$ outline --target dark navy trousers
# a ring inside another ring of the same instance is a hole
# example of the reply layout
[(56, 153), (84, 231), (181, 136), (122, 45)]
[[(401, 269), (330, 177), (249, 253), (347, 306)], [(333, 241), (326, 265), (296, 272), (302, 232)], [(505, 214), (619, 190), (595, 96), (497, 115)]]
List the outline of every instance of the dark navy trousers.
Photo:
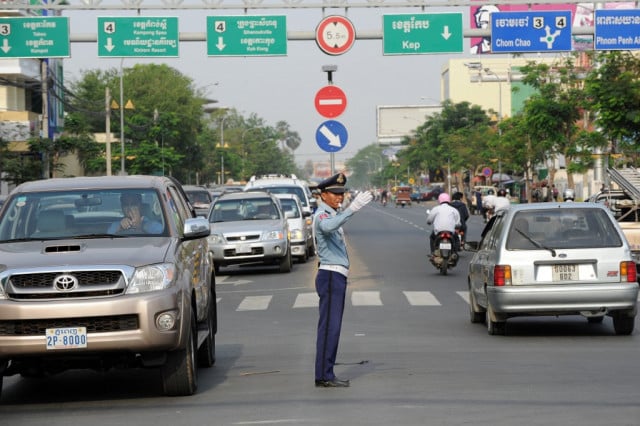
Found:
[(319, 269), (316, 278), (316, 289), (319, 296), (319, 317), (317, 335), (315, 372), (315, 380), (331, 380), (335, 379), (334, 369), (341, 329), (345, 300), (347, 281), (347, 277), (337, 272)]

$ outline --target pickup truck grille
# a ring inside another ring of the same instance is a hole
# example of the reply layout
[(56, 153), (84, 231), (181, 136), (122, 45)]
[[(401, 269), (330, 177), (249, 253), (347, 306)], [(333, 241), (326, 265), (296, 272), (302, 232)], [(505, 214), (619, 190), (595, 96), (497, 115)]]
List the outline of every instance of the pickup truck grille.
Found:
[(39, 319), (35, 320), (16, 320), (0, 321), (0, 335), (7, 336), (21, 336), (40, 335), (44, 336), (46, 328), (55, 328), (76, 327), (85, 326), (88, 333), (113, 332), (131, 330), (135, 330), (139, 328), (139, 323), (137, 315), (120, 315), (118, 316), (74, 318)]
[(6, 294), (13, 300), (33, 300), (90, 297), (109, 296), (123, 294), (125, 286), (121, 270), (104, 270), (90, 271), (75, 271), (65, 272), (64, 275), (74, 277), (77, 282), (72, 288), (67, 289), (56, 285), (56, 279), (64, 274), (60, 272), (48, 272), (11, 275), (5, 287)]

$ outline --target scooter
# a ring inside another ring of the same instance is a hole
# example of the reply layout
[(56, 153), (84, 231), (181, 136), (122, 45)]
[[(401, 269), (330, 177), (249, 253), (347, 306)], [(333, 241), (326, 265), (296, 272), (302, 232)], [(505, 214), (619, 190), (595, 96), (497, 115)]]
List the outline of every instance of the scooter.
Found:
[(456, 250), (456, 245), (454, 242), (454, 238), (460, 238), (448, 231), (441, 231), (436, 236), (434, 244), (435, 249), (430, 257), (430, 261), (434, 267), (435, 267), (439, 270), (441, 275), (447, 275), (449, 269), (454, 268), (457, 264), (458, 258), (458, 254)]

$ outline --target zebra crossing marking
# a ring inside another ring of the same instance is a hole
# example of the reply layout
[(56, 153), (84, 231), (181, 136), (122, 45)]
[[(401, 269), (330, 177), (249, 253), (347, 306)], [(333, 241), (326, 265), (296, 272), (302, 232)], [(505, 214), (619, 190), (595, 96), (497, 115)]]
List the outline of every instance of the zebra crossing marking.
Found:
[[(442, 306), (442, 304), (431, 291), (402, 291), (402, 292), (410, 306)], [(273, 295), (265, 295), (261, 296), (245, 296), (237, 307), (235, 311), (263, 311), (268, 309), (273, 299)], [(352, 306), (383, 306), (383, 304), (380, 291), (353, 291), (350, 298)], [(316, 292), (306, 292), (302, 293), (298, 293), (292, 307), (293, 309), (316, 308), (319, 306), (319, 298)], [(457, 291), (456, 293), (467, 303), (469, 303), (469, 296), (468, 291)], [(223, 298), (219, 297), (215, 300), (218, 304)]]
[(354, 291), (351, 295), (351, 302), (353, 306), (382, 306), (382, 302), (379, 291)]
[(467, 291), (457, 291), (456, 293), (468, 304), (470, 303), (469, 292)]
[(308, 293), (300, 293), (298, 294), (294, 303), (293, 308), (307, 308), (318, 307), (319, 303), (319, 296), (315, 293), (312, 292)]
[(403, 291), (403, 292), (409, 303), (413, 306), (441, 306), (441, 304), (431, 292), (427, 291)]
[(237, 311), (249, 311), (266, 310), (271, 302), (273, 296), (269, 295), (267, 296), (246, 296), (242, 301), (236, 310)]

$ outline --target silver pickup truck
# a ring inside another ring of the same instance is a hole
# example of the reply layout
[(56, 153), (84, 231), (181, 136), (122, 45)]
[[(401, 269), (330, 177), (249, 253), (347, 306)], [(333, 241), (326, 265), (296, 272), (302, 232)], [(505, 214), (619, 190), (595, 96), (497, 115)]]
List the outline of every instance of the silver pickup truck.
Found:
[(13, 191), (0, 212), (0, 357), (0, 391), (3, 377), (18, 374), (28, 377), (39, 377), (70, 369), (91, 369), (102, 370), (118, 367), (156, 367), (161, 372), (165, 395), (191, 395), (197, 390), (197, 366), (210, 367), (215, 363), (215, 337), (217, 326), (214, 266), (207, 243), (210, 228), (206, 219), (196, 217), (179, 183), (172, 178), (145, 176), (114, 176), (41, 180), (22, 184)]

